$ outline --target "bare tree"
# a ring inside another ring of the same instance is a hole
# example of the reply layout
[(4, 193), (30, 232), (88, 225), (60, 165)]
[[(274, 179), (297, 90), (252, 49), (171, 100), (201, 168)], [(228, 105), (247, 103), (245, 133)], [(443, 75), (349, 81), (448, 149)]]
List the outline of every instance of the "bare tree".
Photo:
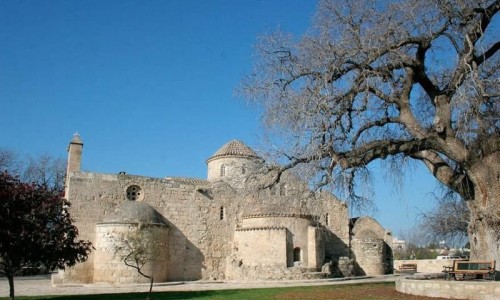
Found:
[(20, 161), (18, 155), (13, 151), (6, 149), (0, 148), (0, 172), (2, 172), (6, 171), (12, 174), (18, 174), (21, 168), (20, 165)]
[(66, 161), (61, 158), (55, 158), (47, 154), (42, 154), (35, 157), (28, 157), (21, 177), (27, 182), (34, 182), (40, 185), (42, 185), (54, 190), (62, 190), (64, 187), (64, 182), (66, 171)]
[(0, 148), (0, 171), (6, 171), (13, 175), (17, 176), (24, 182), (33, 183), (44, 186), (51, 190), (56, 190), (61, 191), (64, 187), (64, 181), (66, 170), (66, 161), (62, 158), (57, 158), (47, 154), (41, 154), (37, 156), (28, 155), (23, 158), (16, 152), (6, 149)]
[(445, 240), (454, 245), (464, 245), (467, 238), (467, 231), (470, 213), (468, 208), (466, 202), (455, 193), (449, 191), (444, 195), (433, 195), (437, 202), (436, 208), (430, 211), (422, 213), (421, 216), (420, 225), (428, 238), (436, 241)]
[(311, 179), (319, 186), (332, 186), (343, 189), (351, 201), (362, 199), (356, 192), (360, 186), (359, 177), (368, 175), (366, 166), (375, 160), (388, 158), (394, 161), (393, 166), (403, 167), (408, 159), (423, 163), (435, 178), (465, 199), (470, 210), (468, 230), (473, 258), (500, 260), (500, 132), (499, 69), (498, 12), (500, 5), (499, 0), (426, 0), (372, 1), (322, 0), (319, 4), (313, 28), (298, 40), (285, 33), (277, 32), (260, 38), (255, 72), (245, 79), (242, 89), (249, 100), (261, 104), (264, 110), (264, 121), (287, 162), (284, 169), (307, 165), (313, 170)]
[(149, 293), (153, 292), (152, 291), (154, 280), (152, 268), (152, 263), (154, 263), (156, 259), (161, 247), (165, 247), (165, 245), (161, 243), (161, 239), (156, 239), (148, 231), (141, 227), (136, 230), (121, 234), (117, 238), (113, 251), (114, 256), (119, 258), (127, 266), (136, 269), (137, 273), (150, 280), (150, 284)]

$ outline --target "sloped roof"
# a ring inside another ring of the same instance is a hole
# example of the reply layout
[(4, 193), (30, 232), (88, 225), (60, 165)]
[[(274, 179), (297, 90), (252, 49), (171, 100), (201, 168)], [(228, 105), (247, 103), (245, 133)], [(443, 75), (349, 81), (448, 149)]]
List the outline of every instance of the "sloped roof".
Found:
[(242, 142), (238, 140), (232, 140), (224, 145), (213, 155), (206, 161), (208, 162), (216, 158), (233, 156), (234, 157), (240, 157), (259, 158), (259, 156), (249, 147)]

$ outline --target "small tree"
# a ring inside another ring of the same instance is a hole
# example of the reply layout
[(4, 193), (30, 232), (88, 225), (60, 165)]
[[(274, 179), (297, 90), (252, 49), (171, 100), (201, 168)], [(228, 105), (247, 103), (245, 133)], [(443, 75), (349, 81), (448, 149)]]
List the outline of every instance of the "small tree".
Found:
[(78, 232), (77, 228), (72, 224), (72, 220), (68, 212), (69, 202), (62, 198), (60, 192), (52, 191), (41, 185), (23, 183), (6, 172), (0, 174), (0, 273), (7, 277), (10, 288), (9, 297), (14, 300), (14, 275), (25, 267), (38, 267), (42, 265), (49, 271), (59, 268), (63, 269), (68, 266), (72, 266), (77, 263), (85, 261), (91, 249), (91, 243), (87, 241), (77, 240)]
[[(114, 249), (114, 256), (119, 258), (127, 266), (135, 269), (142, 276), (150, 280), (150, 284), (149, 293), (153, 292), (152, 291), (154, 280), (152, 265), (163, 244), (161, 239), (155, 239), (152, 233), (148, 231), (140, 224), (137, 229), (138, 230), (120, 234), (117, 238)], [(150, 267), (149, 272), (146, 270)]]

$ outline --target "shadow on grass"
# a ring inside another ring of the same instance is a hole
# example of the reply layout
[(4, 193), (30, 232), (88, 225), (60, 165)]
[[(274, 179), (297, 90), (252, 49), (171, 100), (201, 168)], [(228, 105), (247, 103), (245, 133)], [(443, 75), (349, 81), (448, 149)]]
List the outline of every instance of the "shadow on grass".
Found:
[[(131, 293), (109, 294), (76, 295), (58, 296), (21, 296), (15, 298), (18, 300), (39, 300), (43, 299), (60, 300), (139, 300), (143, 300), (147, 299), (152, 300), (162, 300), (193, 299), (265, 299), (274, 296), (276, 293), (276, 289), (253, 289), (249, 290), (224, 290), (202, 291), (190, 291), (168, 292), (154, 292), (150, 294), (146, 293)], [(1, 297), (0, 299), (9, 299)]]
[[(406, 298), (410, 295), (400, 294), (398, 295), (394, 287), (394, 283), (385, 283), (358, 284), (340, 285), (329, 285), (317, 286), (250, 289), (219, 290), (201, 291), (176, 291), (145, 293), (98, 294), (92, 295), (45, 296), (23, 297), (15, 297), (19, 300), (39, 300), (43, 299), (60, 300), (142, 300), (148, 299), (150, 300), (201, 299), (210, 299), (215, 300), (222, 299), (226, 300), (239, 299), (329, 299), (403, 299), (422, 299), (418, 297)], [(0, 298), (2, 300), (7, 298)]]

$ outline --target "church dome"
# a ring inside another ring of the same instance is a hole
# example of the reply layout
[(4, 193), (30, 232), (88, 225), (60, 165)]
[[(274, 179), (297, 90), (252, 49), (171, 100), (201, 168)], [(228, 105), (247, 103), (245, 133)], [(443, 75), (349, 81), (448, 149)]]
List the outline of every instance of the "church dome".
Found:
[(259, 158), (259, 156), (249, 147), (242, 142), (237, 140), (232, 140), (224, 145), (210, 157), (207, 161), (207, 163), (212, 160), (219, 158), (226, 157), (232, 157), (255, 158)]
[(146, 203), (134, 201), (127, 200), (118, 206), (114, 212), (104, 219), (103, 223), (135, 223), (152, 224), (167, 225), (164, 219), (161, 214), (156, 211), (153, 207)]

